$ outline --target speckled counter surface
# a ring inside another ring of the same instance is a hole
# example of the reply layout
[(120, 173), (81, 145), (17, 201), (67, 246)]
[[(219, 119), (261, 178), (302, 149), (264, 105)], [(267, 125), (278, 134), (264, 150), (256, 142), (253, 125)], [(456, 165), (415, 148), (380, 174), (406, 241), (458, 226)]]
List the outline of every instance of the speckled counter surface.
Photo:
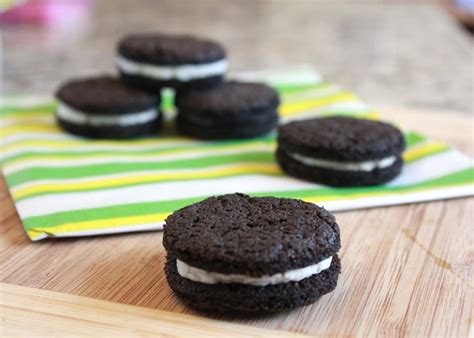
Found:
[(39, 29), (32, 27), (3, 26), (3, 81), (1, 90), (5, 94), (50, 94), (60, 82), (68, 77), (113, 71), (114, 44), (121, 35), (134, 31), (161, 31), (199, 34), (217, 39), (227, 46), (232, 64), (232, 71), (277, 67), (304, 63), (313, 65), (326, 77), (348, 88), (373, 105), (402, 105), (440, 110), (455, 110), (467, 113), (473, 113), (474, 75), (474, 55), (473, 42), (435, 2), (416, 3), (392, 1), (253, 1), (230, 1), (214, 0), (188, 1), (103, 0), (95, 2), (86, 21), (78, 27), (70, 28)]

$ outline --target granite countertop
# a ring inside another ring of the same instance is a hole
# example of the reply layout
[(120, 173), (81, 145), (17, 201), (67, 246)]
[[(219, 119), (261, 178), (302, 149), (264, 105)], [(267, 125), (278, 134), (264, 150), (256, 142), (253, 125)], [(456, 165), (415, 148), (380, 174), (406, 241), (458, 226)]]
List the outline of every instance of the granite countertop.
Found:
[(82, 23), (73, 27), (61, 27), (41, 28), (6, 25), (2, 27), (3, 49), (3, 81), (1, 90), (5, 94), (47, 94), (52, 92), (60, 82), (70, 77), (114, 71), (113, 59), (115, 42), (124, 34), (134, 31), (161, 31), (197, 34), (217, 39), (227, 47), (232, 65), (232, 71), (277, 67), (299, 64), (312, 64), (327, 78), (348, 88), (373, 105), (382, 104), (417, 107), (473, 113), (474, 78), (473, 71), (474, 50), (472, 40), (435, 2), (417, 3), (386, 1), (368, 1), (356, 3), (347, 3), (327, 1), (236, 1), (206, 0), (197, 2), (185, 1), (148, 1), (104, 0), (95, 2), (89, 14)]

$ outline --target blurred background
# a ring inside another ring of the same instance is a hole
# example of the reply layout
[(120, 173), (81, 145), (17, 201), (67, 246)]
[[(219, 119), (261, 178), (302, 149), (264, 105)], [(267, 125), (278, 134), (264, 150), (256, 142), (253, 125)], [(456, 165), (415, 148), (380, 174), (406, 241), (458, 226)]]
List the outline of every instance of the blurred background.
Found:
[(383, 105), (407, 106), (472, 113), (474, 102), (474, 57), (473, 38), (469, 31), (473, 29), (474, 0), (391, 1), (373, 0), (360, 1), (248, 0), (234, 1), (212, 0), (191, 1), (181, 0), (34, 0), (28, 1), (0, 0), (1, 55), (3, 76), (0, 90), (3, 95), (51, 94), (60, 82), (70, 77), (114, 71), (115, 42), (124, 34), (135, 31), (160, 31), (174, 33), (188, 33), (216, 39), (227, 47), (231, 63), (231, 72), (306, 64), (313, 65), (324, 77), (349, 89), (374, 106)]

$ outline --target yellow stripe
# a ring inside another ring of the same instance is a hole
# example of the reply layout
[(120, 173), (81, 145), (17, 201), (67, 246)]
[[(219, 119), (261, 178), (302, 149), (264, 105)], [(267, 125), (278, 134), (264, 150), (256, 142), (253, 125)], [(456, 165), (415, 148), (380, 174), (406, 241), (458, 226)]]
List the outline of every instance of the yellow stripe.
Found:
[[(95, 229), (102, 229), (116, 227), (127, 226), (163, 222), (170, 213), (158, 213), (156, 214), (152, 214), (140, 216), (133, 216), (117, 218), (89, 221), (73, 222), (51, 227), (32, 229), (28, 229), (27, 232), (29, 236), (33, 240), (46, 232), (53, 234), (65, 233)], [(430, 186), (425, 188), (417, 188), (404, 191), (384, 192), (378, 192), (376, 191), (368, 193), (350, 194), (351, 199), (355, 198), (374, 197), (391, 195), (408, 194), (417, 191), (429, 190)], [(343, 200), (348, 198), (348, 196), (334, 195), (328, 196), (316, 196), (303, 198), (305, 201), (313, 203), (319, 203), (334, 200)], [(448, 184), (447, 186), (452, 186)]]
[[(372, 197), (383, 196), (393, 194), (401, 194), (410, 193), (414, 190), (423, 190), (423, 188), (416, 188), (406, 191), (382, 192), (378, 191), (370, 192), (358, 193), (347, 195), (339, 195), (319, 196), (304, 198), (305, 201), (314, 203), (319, 202), (329, 201), (336, 200), (344, 200), (350, 198), (355, 198)], [(448, 149), (446, 145), (442, 143), (438, 142), (433, 142), (431, 143), (427, 143), (406, 151), (403, 155), (404, 161), (412, 161), (429, 154), (437, 152), (441, 150)]]
[[(372, 120), (376, 121), (380, 121), (380, 115), (378, 112), (372, 111), (368, 111), (370, 112), (362, 112), (347, 114), (348, 115), (342, 114), (343, 116), (354, 117), (359, 118)], [(325, 112), (321, 114), (319, 115), (321, 116), (333, 116), (334, 114), (334, 112)], [(310, 117), (309, 115), (308, 118)]]
[(287, 93), (287, 94), (283, 93), (280, 97), (282, 98), (282, 103), (287, 104), (289, 103), (300, 102), (304, 100), (321, 98), (338, 94), (347, 93), (340, 88), (336, 85), (329, 84), (325, 86), (320, 88), (310, 89), (305, 90), (296, 92)]
[[(418, 187), (412, 188), (405, 190), (383, 191), (379, 191), (359, 193), (355, 193), (347, 195), (333, 195), (323, 196), (303, 197), (302, 199), (307, 202), (316, 203), (339, 200), (357, 199), (371, 197), (381, 197), (389, 195), (394, 195), (409, 194), (414, 192), (427, 191), (432, 190), (432, 187), (428, 186), (429, 187)], [(464, 184), (443, 184), (438, 186), (438, 188), (443, 187), (453, 187), (458, 186)]]
[(366, 113), (359, 114), (355, 115), (359, 118), (363, 118), (371, 120), (378, 121), (380, 120), (380, 115), (378, 112), (374, 111), (370, 111)]
[[(94, 154), (78, 155), (73, 157), (67, 158), (52, 155), (39, 156), (36, 159), (22, 158), (16, 160), (8, 161), (3, 165), (7, 172), (10, 167), (35, 161), (41, 161), (45, 163), (49, 161), (56, 161), (58, 160), (65, 164), (71, 162), (73, 163), (77, 161), (99, 158), (99, 159), (116, 158), (120, 161), (120, 158), (132, 158), (138, 161), (142, 159), (149, 159), (154, 156), (165, 156), (186, 153), (193, 154), (196, 152), (203, 152), (202, 156), (206, 156), (206, 153), (214, 154), (217, 151), (222, 150), (226, 150), (230, 151), (235, 150), (250, 151), (254, 150), (257, 151), (263, 149), (255, 147), (264, 146), (264, 151), (273, 151), (276, 144), (275, 142), (269, 143), (259, 141), (256, 141), (245, 144), (229, 145), (221, 145), (210, 148), (194, 149), (175, 149), (165, 150), (160, 152), (143, 154), (138, 153), (126, 154)], [(219, 154), (222, 156), (226, 154)]]
[(292, 115), (308, 110), (318, 108), (324, 106), (333, 104), (341, 102), (361, 102), (353, 94), (347, 93), (343, 93), (341, 94), (333, 95), (314, 99), (297, 102), (291, 103), (283, 103), (279, 108), (279, 114), (282, 116), (287, 116)]
[(411, 161), (415, 160), (426, 155), (437, 152), (441, 150), (449, 149), (448, 148), (445, 144), (438, 142), (431, 142), (429, 143), (423, 144), (406, 150), (403, 154), (403, 159), (408, 162)]
[(54, 115), (48, 112), (38, 112), (30, 111), (32, 112), (18, 114), (4, 115), (0, 115), (0, 120), (7, 121), (13, 123), (19, 122), (22, 123), (27, 122), (33, 120), (43, 120), (46, 118), (50, 119), (54, 122)]
[(276, 164), (249, 164), (247, 165), (235, 165), (224, 168), (210, 169), (200, 172), (193, 171), (189, 172), (176, 172), (149, 174), (133, 177), (127, 176), (108, 178), (97, 178), (90, 181), (65, 183), (61, 182), (35, 185), (17, 189), (12, 192), (12, 196), (16, 199), (27, 197), (38, 193), (55, 192), (62, 192), (82, 190), (87, 190), (116, 187), (120, 186), (164, 181), (165, 180), (176, 180), (197, 179), (212, 178), (240, 174), (252, 174), (256, 173), (267, 174), (275, 174), (282, 173)]
[(19, 149), (26, 148), (27, 151), (29, 147), (43, 147), (51, 149), (74, 149), (87, 147), (88, 150), (93, 151), (100, 147), (117, 147), (117, 149), (123, 149), (132, 148), (138, 146), (157, 145), (155, 146), (171, 145), (169, 146), (176, 145), (177, 146), (185, 144), (189, 144), (194, 142), (199, 143), (187, 137), (168, 137), (164, 138), (161, 138), (145, 140), (129, 141), (105, 141), (95, 140), (93, 141), (85, 140), (27, 140), (19, 141), (9, 145), (4, 146), (1, 151), (4, 153), (8, 153)]
[[(58, 192), (80, 190), (107, 188), (132, 184), (139, 184), (166, 180), (193, 179), (198, 179), (216, 177), (220, 177), (228, 175), (257, 172), (259, 173), (274, 174), (281, 172), (275, 164), (249, 164), (247, 165), (241, 165), (231, 166), (224, 168), (210, 169), (204, 172), (186, 172), (164, 173), (150, 174), (134, 177), (121, 177), (100, 179), (95, 179), (90, 181), (71, 183), (62, 183), (62, 182), (46, 184), (41, 184), (18, 189), (13, 191), (13, 197), (17, 199), (27, 197), (34, 194), (52, 191)], [(448, 148), (444, 144), (437, 142), (424, 144), (415, 148), (407, 150), (403, 155), (405, 161), (412, 161), (416, 159)]]
[(336, 195), (320, 196), (308, 197), (302, 198), (304, 201), (314, 203), (318, 203), (322, 202), (340, 200), (344, 200), (358, 198), (369, 197), (384, 196), (391, 193), (384, 192), (380, 192), (368, 193), (367, 192), (363, 193), (346, 195)]
[(303, 198), (304, 201), (314, 203), (330, 201), (343, 200), (359, 198), (372, 197), (380, 197), (380, 196), (404, 194), (413, 192), (413, 190), (423, 190), (417, 187), (417, 189), (413, 189), (409, 191), (379, 191), (359, 193), (355, 193), (348, 195), (333, 195), (321, 196), (307, 197)]
[(157, 214), (152, 214), (136, 216), (104, 219), (90, 221), (72, 222), (51, 227), (32, 229), (27, 230), (28, 234), (31, 239), (35, 239), (45, 232), (53, 234), (81, 231), (89, 230), (102, 229), (125, 226), (130, 226), (144, 224), (163, 222), (170, 213), (155, 213)]
[[(135, 140), (119, 141), (94, 140), (84, 139), (69, 140), (67, 139), (59, 141), (57, 140), (29, 140), (14, 142), (16, 143), (10, 146), (30, 146), (32, 145), (59, 148), (69, 148), (75, 145), (84, 146), (82, 145), (93, 146), (97, 145), (102, 146), (118, 146), (122, 147), (140, 145), (159, 144), (176, 142), (191, 141), (191, 138), (182, 136), (184, 137), (168, 137), (161, 139)], [(10, 126), (0, 129), (0, 137), (6, 137), (11, 135), (20, 134), (24, 135), (28, 133), (43, 133), (47, 135), (58, 134), (67, 136), (67, 134), (61, 130), (58, 126), (54, 125), (30, 124), (31, 125)]]
[(30, 132), (36, 133), (55, 134), (63, 134), (62, 130), (58, 126), (51, 124), (23, 124), (25, 125), (17, 126), (15, 125), (3, 128), (0, 135), (4, 137), (17, 134), (24, 134)]

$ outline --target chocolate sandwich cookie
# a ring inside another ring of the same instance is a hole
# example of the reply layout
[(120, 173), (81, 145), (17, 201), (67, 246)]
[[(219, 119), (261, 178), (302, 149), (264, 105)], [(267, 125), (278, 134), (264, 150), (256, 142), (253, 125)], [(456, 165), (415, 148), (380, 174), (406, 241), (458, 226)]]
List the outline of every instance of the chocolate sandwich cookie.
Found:
[(341, 268), (337, 253), (340, 248), (339, 228), (333, 216), (323, 208), (298, 200), (267, 197), (255, 198), (236, 193), (217, 197), (212, 197), (177, 211), (167, 218), (164, 228), (163, 244), (167, 252), (165, 271), (168, 283), (177, 296), (192, 307), (208, 311), (252, 312), (286, 310), (309, 304), (335, 288)]
[(175, 101), (178, 112), (177, 121), (177, 128), (179, 132), (200, 139), (224, 139), (247, 138), (259, 136), (268, 133), (276, 127), (278, 120), (277, 108), (279, 104), (279, 100), (277, 92), (268, 86), (260, 83), (245, 83), (230, 81), (208, 89), (186, 89), (178, 90)]
[(278, 128), (278, 137), (277, 160), (284, 171), (293, 176), (311, 181), (334, 186), (360, 186), (381, 184), (391, 180), (399, 174), (403, 164), (402, 153), (405, 148), (405, 143), (403, 135), (400, 130), (390, 124), (368, 120), (337, 116), (291, 122)]
[(224, 48), (219, 44), (213, 41), (185, 35), (170, 35), (156, 33), (138, 34), (128, 36), (122, 39), (118, 45), (116, 64), (123, 80), (128, 84), (157, 94), (162, 87), (172, 87), (189, 86), (200, 87), (213, 86), (221, 81), (228, 69), (228, 63)]
[(109, 76), (99, 76), (99, 77), (79, 79), (68, 82), (61, 86), (56, 93), (58, 104), (56, 112), (57, 122), (67, 131), (82, 136), (94, 138), (129, 138), (143, 136), (156, 132), (161, 124), (161, 114), (159, 110), (160, 98), (128, 87), (118, 80)]

